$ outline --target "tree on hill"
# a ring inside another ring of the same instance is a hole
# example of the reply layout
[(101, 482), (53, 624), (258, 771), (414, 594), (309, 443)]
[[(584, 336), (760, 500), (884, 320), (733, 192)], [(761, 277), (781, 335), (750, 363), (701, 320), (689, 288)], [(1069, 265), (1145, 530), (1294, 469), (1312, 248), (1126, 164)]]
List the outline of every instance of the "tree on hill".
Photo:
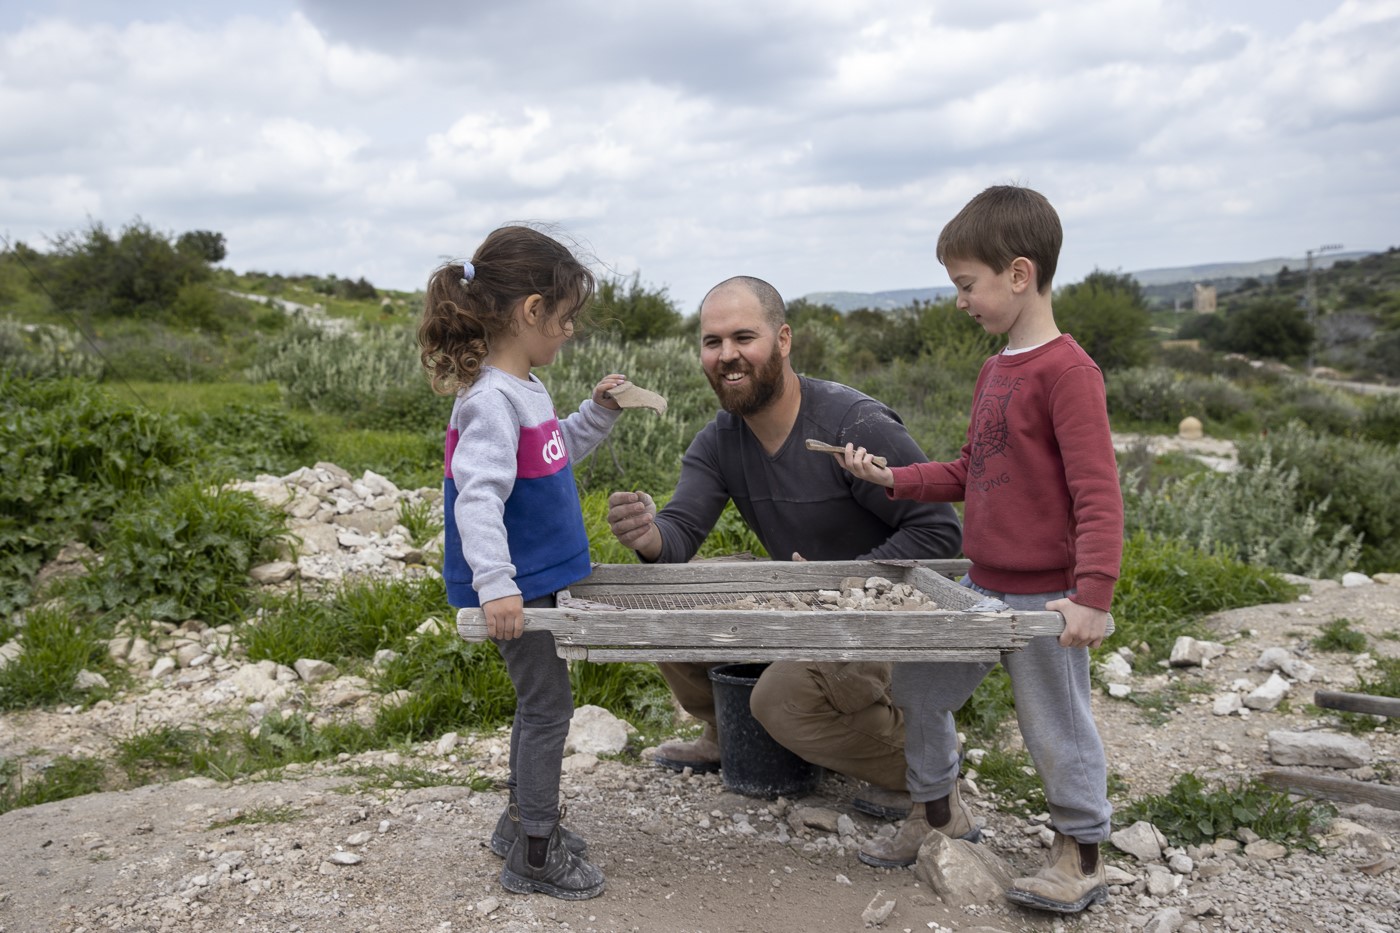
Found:
[(1054, 297), (1055, 319), (1060, 330), (1071, 335), (1105, 372), (1146, 364), (1149, 354), (1150, 316), (1141, 285), (1130, 275), (1096, 270), (1080, 282), (1065, 286)]
[(59, 305), (88, 317), (101, 316), (157, 318), (167, 316), (186, 287), (207, 281), (212, 275), (208, 256), (222, 249), (222, 235), (200, 230), (182, 237), (184, 247), (138, 218), (114, 235), (101, 223), (94, 222), (83, 233), (65, 233), (55, 238), (55, 249), (45, 272), (46, 283)]
[(225, 239), (222, 233), (205, 230), (198, 230), (182, 233), (176, 242), (176, 247), (179, 252), (200, 257), (206, 262), (212, 265), (222, 261), (227, 255)]
[(1314, 327), (1308, 322), (1305, 310), (1292, 300), (1276, 297), (1255, 300), (1231, 311), (1226, 317), (1223, 331), (1218, 338), (1220, 349), (1245, 355), (1288, 362), (1305, 358), (1314, 339)]
[(642, 340), (673, 335), (679, 331), (682, 316), (664, 287), (654, 288), (641, 285), (639, 271), (629, 279), (624, 277), (610, 277), (600, 280), (589, 315), (599, 330), (616, 335), (625, 341)]

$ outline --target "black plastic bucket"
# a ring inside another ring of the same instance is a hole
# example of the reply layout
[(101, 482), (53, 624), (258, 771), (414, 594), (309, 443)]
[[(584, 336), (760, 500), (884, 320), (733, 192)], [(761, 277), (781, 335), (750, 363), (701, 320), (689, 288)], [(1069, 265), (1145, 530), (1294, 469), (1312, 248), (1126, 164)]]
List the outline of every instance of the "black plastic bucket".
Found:
[(813, 790), (821, 777), (821, 768), (799, 757), (775, 741), (752, 715), (750, 704), (752, 691), (767, 664), (759, 663), (723, 664), (711, 669), (709, 675), (713, 687), (723, 783), (730, 790), (744, 795), (770, 799), (780, 796), (800, 796)]

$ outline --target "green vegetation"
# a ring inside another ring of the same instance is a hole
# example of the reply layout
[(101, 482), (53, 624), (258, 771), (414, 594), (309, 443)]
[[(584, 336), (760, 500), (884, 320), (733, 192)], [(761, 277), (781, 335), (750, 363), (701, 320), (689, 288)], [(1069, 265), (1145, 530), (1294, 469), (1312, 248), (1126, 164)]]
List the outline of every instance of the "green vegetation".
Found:
[(1189, 314), (1178, 320), (1180, 338), (1201, 339), (1209, 349), (1295, 363), (1310, 355), (1321, 365), (1394, 379), (1400, 377), (1400, 249), (1393, 249), (1352, 260), (1340, 260), (1314, 273), (1311, 294), (1306, 273), (1286, 267), (1273, 276), (1215, 282), (1220, 295), (1218, 313), (1202, 315)]
[(1132, 476), (1125, 480), (1125, 526), (1129, 531), (1141, 530), (1159, 537), (1182, 540), (1207, 553), (1239, 557), (1252, 565), (1316, 578), (1337, 577), (1355, 566), (1362, 549), (1361, 537), (1345, 525), (1323, 524), (1329, 509), (1329, 499), (1314, 499), (1300, 492), (1299, 471), (1275, 465), (1267, 451), (1253, 469), (1225, 473), (1204, 471), (1168, 481), (1155, 488), (1141, 487)]
[(148, 619), (178, 622), (195, 617), (215, 625), (238, 619), (250, 596), (246, 574), (249, 567), (275, 557), (275, 541), (284, 532), (285, 516), (265, 509), (251, 494), (190, 482), (156, 492), (151, 498), (130, 502), (114, 514), (103, 561), (77, 583), (75, 600), (88, 609), (118, 613), (135, 612)]
[(1205, 637), (1200, 619), (1228, 608), (1289, 600), (1299, 591), (1276, 575), (1241, 563), (1227, 556), (1205, 553), (1178, 539), (1152, 537), (1140, 530), (1126, 540), (1121, 575), (1112, 609), (1117, 628), (1109, 643), (1134, 649), (1133, 664), (1140, 667), (1166, 659), (1177, 636)]
[(368, 661), (381, 649), (405, 651), (416, 628), (429, 617), (447, 614), (445, 587), (439, 578), (410, 581), (352, 580), (322, 598), (303, 592), (264, 598), (257, 616), (236, 629), (251, 661), (270, 660), (290, 667), (300, 658), (317, 658), (340, 664)]
[(262, 806), (243, 811), (228, 819), (216, 821), (210, 824), (208, 829), (212, 831), (238, 825), (258, 825), (294, 822), (303, 815), (302, 811), (290, 805)]
[(85, 669), (97, 672), (110, 668), (104, 639), (107, 631), (105, 626), (85, 625), (78, 615), (61, 606), (47, 606), (29, 610), (19, 631), (19, 640), (23, 650), (16, 659), (0, 667), (0, 710), (26, 708), (68, 702), (83, 702), (102, 698), (102, 691), (79, 690), (75, 683), (79, 672)]
[(37, 777), (25, 781), (21, 773), (22, 764), (6, 759), (0, 759), (0, 815), (15, 809), (72, 798), (104, 790), (105, 769), (102, 763), (93, 758), (63, 756), (55, 757)]
[(1241, 782), (1212, 790), (1194, 773), (1181, 774), (1167, 794), (1147, 797), (1132, 803), (1117, 814), (1117, 820), (1125, 825), (1140, 820), (1147, 820), (1160, 829), (1172, 845), (1200, 844), (1218, 838), (1233, 838), (1240, 829), (1250, 829), (1259, 836), (1286, 846), (1318, 851), (1318, 844), (1312, 832), (1316, 824), (1325, 823), (1336, 811), (1328, 805), (1294, 804), (1286, 793), (1275, 792), (1255, 782)]
[[(345, 769), (343, 773), (358, 778), (354, 789), (363, 790), (390, 788), (414, 788), (463, 784), (461, 778), (411, 766), (400, 765), (394, 766), (352, 767)], [(486, 791), (494, 789), (494, 782), (474, 772), (467, 779), (465, 785), (476, 791)]]
[(1331, 652), (1360, 653), (1367, 648), (1367, 640), (1364, 634), (1352, 629), (1352, 619), (1338, 618), (1332, 620), (1322, 627), (1321, 634), (1312, 640), (1313, 647), (1318, 651)]
[(287, 716), (274, 712), (265, 716), (253, 730), (208, 728), (193, 726), (160, 726), (128, 737), (116, 743), (116, 762), (133, 785), (181, 779), (195, 774), (228, 781), (241, 776), (275, 773), (290, 764), (301, 764), (334, 758), (341, 753), (353, 754), (380, 747), (372, 730), (355, 723), (334, 722), (316, 726), (299, 714)]

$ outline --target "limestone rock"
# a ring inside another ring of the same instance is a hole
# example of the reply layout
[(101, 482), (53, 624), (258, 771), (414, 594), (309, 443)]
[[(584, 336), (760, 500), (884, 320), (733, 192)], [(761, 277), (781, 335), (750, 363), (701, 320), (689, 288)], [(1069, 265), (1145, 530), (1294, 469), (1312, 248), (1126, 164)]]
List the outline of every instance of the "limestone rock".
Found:
[(297, 574), (297, 564), (287, 561), (275, 561), (273, 562), (259, 565), (249, 569), (249, 577), (256, 583), (262, 585), (270, 585), (284, 582)]
[(1271, 674), (1268, 680), (1245, 697), (1243, 701), (1244, 706), (1254, 710), (1267, 711), (1275, 709), (1290, 690), (1290, 684), (1276, 672)]
[(328, 662), (316, 659), (303, 659), (296, 660), (293, 667), (301, 680), (309, 684), (313, 684), (328, 680), (334, 679), (339, 673), (335, 666)]
[(565, 753), (615, 754), (620, 752), (626, 747), (630, 730), (629, 725), (607, 710), (593, 705), (583, 705), (576, 709), (571, 720), (569, 731), (565, 746)]
[(1198, 640), (1189, 636), (1179, 636), (1173, 646), (1168, 663), (1173, 667), (1207, 667), (1210, 661), (1224, 654), (1227, 648), (1222, 644), (1206, 641)]
[(1358, 768), (1371, 763), (1373, 759), (1372, 747), (1365, 741), (1352, 736), (1321, 732), (1303, 732), (1271, 731), (1268, 736), (1270, 758), (1277, 765), (1299, 765), (1340, 769)]
[(1226, 716), (1238, 713), (1245, 707), (1239, 694), (1235, 692), (1229, 692), (1216, 697), (1212, 706), (1212, 714), (1218, 716)]
[(1275, 670), (1296, 681), (1309, 682), (1316, 678), (1317, 670), (1312, 664), (1296, 656), (1286, 648), (1272, 647), (1264, 650), (1254, 664), (1254, 668), (1260, 670)]
[(1125, 684), (1130, 682), (1133, 671), (1131, 664), (1124, 658), (1116, 652), (1111, 654), (1100, 664), (1099, 670), (1102, 677), (1108, 684)]
[(1167, 844), (1166, 840), (1158, 828), (1149, 822), (1140, 820), (1125, 828), (1112, 833), (1109, 841), (1118, 849), (1133, 856), (1142, 862), (1151, 862), (1159, 860)]
[(84, 669), (79, 671), (75, 678), (74, 685), (75, 689), (84, 691), (96, 689), (108, 689), (110, 685), (102, 674)]
[(1007, 865), (988, 847), (950, 838), (934, 830), (920, 847), (915, 868), (916, 876), (950, 907), (956, 909), (974, 905), (999, 902), (1014, 878)]

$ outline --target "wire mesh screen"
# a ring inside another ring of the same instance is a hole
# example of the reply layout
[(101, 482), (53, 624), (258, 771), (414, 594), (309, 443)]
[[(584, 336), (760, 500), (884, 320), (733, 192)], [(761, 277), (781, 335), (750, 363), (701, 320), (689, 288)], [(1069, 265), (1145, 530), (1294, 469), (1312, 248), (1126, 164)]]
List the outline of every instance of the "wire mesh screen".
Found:
[(669, 610), (705, 609), (737, 604), (744, 599), (772, 605), (786, 604), (790, 608), (811, 609), (816, 600), (814, 594), (791, 591), (768, 591), (760, 593), (731, 592), (712, 593), (652, 593), (630, 594), (619, 593), (593, 594), (588, 597), (589, 602), (601, 603), (623, 609)]

